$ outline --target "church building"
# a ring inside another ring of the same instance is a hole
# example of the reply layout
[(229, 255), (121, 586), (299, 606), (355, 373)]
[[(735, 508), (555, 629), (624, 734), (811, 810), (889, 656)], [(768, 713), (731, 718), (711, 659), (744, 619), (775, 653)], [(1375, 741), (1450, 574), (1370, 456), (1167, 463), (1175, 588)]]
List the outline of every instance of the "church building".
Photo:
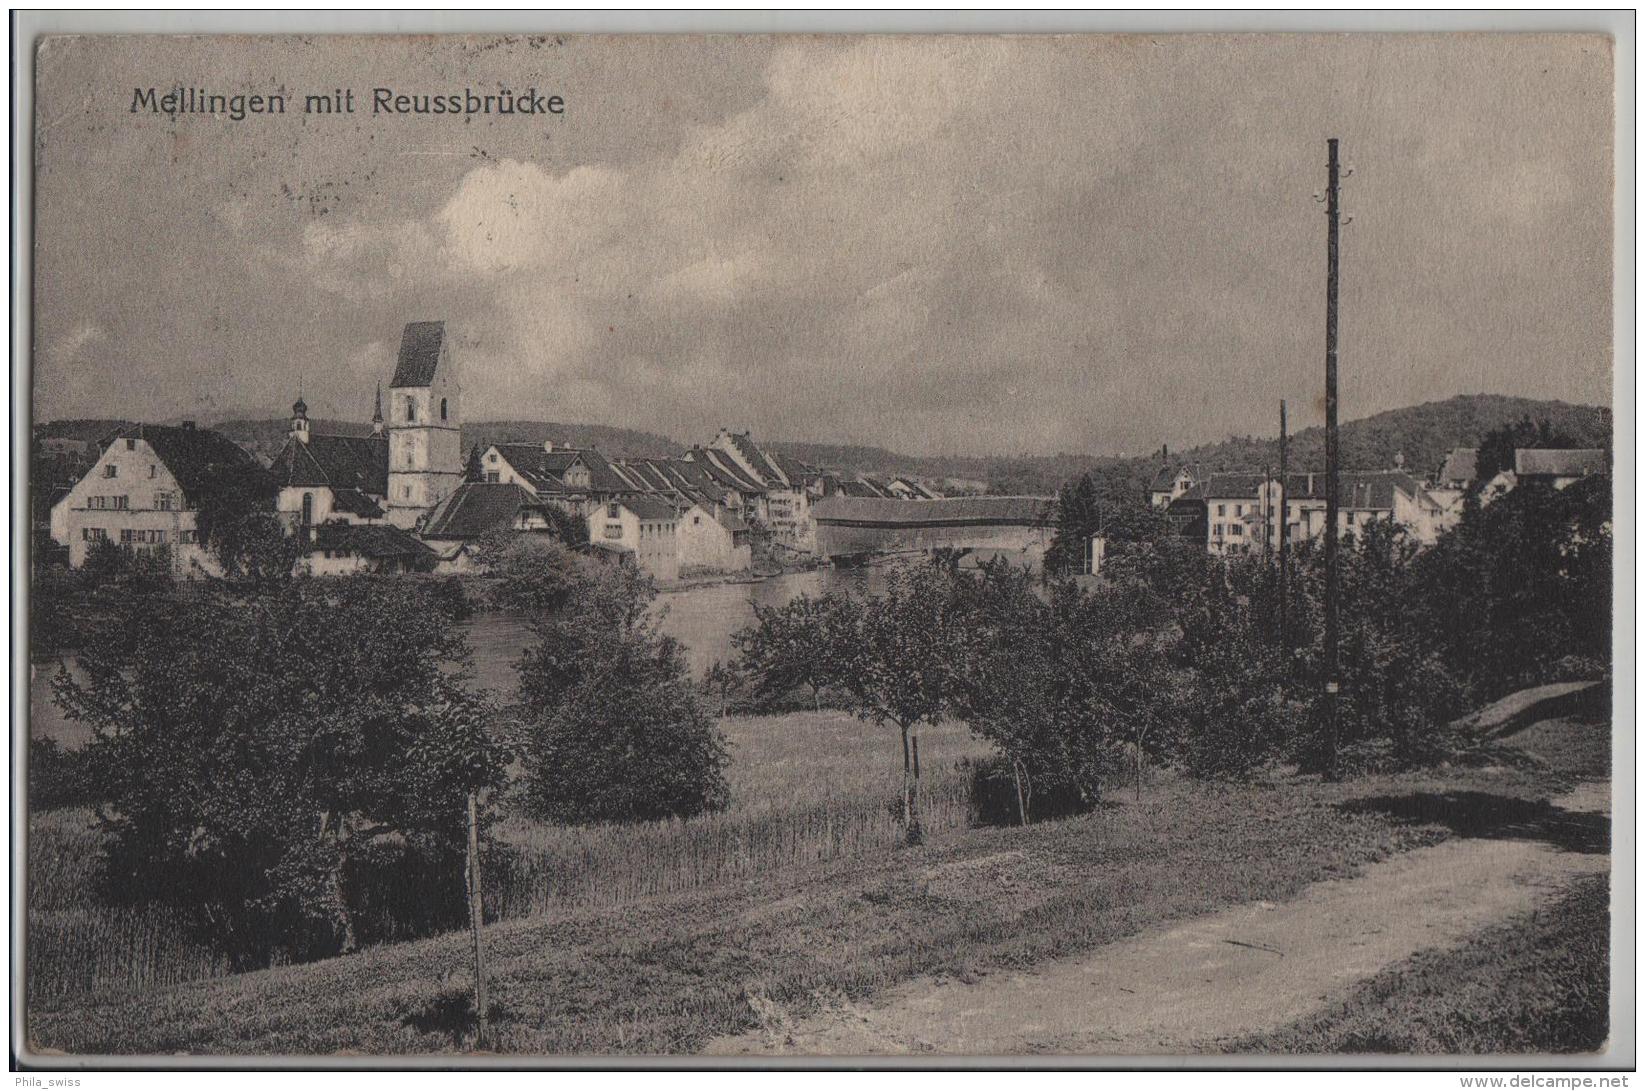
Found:
[(390, 391), (387, 428), (389, 454), (387, 512), (390, 524), (408, 529), (417, 528), (440, 501), (452, 493), (463, 480), (464, 464), (461, 441), (460, 383), (444, 321), (439, 321), (411, 322), (405, 327)]

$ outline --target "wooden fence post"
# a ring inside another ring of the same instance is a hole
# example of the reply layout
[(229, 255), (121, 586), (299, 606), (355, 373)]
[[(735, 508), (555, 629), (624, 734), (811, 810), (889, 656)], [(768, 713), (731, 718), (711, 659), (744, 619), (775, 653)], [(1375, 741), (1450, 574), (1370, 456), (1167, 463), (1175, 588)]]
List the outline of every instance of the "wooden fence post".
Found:
[(485, 1048), (489, 1042), (487, 990), (482, 941), (483, 910), (479, 852), (479, 833), (477, 799), (475, 792), (469, 792), (467, 802), (468, 819), (467, 862), (467, 878), (469, 911), (473, 941), (476, 1013), (477, 1017), (477, 1048)]

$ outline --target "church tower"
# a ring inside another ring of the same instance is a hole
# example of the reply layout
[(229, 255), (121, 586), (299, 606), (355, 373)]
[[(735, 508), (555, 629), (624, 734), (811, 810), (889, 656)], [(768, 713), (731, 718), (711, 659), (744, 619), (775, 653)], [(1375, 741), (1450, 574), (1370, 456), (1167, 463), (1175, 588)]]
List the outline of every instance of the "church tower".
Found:
[(388, 521), (402, 528), (412, 529), (440, 501), (453, 492), (462, 479), (460, 388), (456, 365), (451, 354), (444, 321), (412, 322), (405, 327), (394, 376), (390, 385), (388, 410), (389, 464)]

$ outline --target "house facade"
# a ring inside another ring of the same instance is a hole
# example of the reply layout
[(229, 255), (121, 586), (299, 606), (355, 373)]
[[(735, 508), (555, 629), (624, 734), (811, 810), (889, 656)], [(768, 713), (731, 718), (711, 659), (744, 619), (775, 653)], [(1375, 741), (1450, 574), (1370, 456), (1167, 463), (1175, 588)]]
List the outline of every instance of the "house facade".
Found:
[(169, 554), (173, 573), (184, 578), (201, 574), (221, 575), (221, 569), (200, 538), (197, 522), (200, 500), (225, 478), (240, 476), (253, 478), (267, 473), (250, 454), (222, 434), (186, 423), (178, 427), (137, 425), (121, 429), (109, 440), (83, 477), (52, 507), (51, 536), (67, 548), (70, 567), (81, 567), (95, 544), (107, 540), (135, 553)]
[(658, 581), (673, 581), (679, 579), (680, 571), (678, 536), (680, 513), (673, 505), (653, 497), (631, 497), (609, 501), (588, 518), (590, 543), (595, 548), (622, 554)]

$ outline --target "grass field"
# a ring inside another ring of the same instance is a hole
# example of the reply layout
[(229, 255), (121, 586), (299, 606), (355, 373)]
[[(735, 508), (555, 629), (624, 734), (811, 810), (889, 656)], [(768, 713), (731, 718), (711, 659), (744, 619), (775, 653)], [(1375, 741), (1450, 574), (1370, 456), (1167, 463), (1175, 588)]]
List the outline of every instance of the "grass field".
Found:
[[(730, 744), (732, 804), (725, 812), (691, 819), (620, 826), (557, 827), (521, 818), (506, 819), (496, 831), (509, 859), (488, 874), (488, 912), (503, 919), (577, 908), (614, 908), (644, 898), (771, 876), (790, 868), (886, 851), (900, 840), (900, 737), (840, 712), (825, 712), (730, 718), (721, 723)], [(227, 962), (189, 938), (175, 914), (159, 909), (137, 911), (105, 905), (97, 898), (97, 864), (102, 841), (88, 809), (70, 808), (31, 815), (28, 958), (31, 996), (38, 998), (110, 993), (227, 974)], [(964, 829), (968, 818), (966, 762), (988, 753), (962, 725), (949, 724), (922, 734), (922, 812), (926, 829), (936, 837)]]
[[(529, 879), (516, 876), (515, 916), (487, 929), (496, 1050), (521, 1053), (664, 1053), (694, 1050), (711, 1038), (875, 993), (916, 976), (981, 975), (1085, 950), (1173, 921), (1256, 900), (1282, 901), (1315, 881), (1351, 874), (1370, 860), (1449, 837), (1508, 836), (1539, 822), (1557, 836), (1591, 840), (1606, 831), (1572, 827), (1540, 801), (1595, 773), (1605, 724), (1574, 718), (1534, 726), (1509, 739), (1504, 762), (1331, 784), (1284, 776), (1258, 785), (1222, 786), (1161, 777), (1135, 801), (1127, 790), (1093, 815), (1021, 829), (967, 829), (958, 764), (982, 752), (958, 727), (923, 739), (931, 840), (922, 848), (899, 848), (892, 815), (901, 751), (893, 735), (834, 713), (729, 720), (734, 804), (727, 813), (690, 822), (576, 830), (504, 829), (506, 840), (542, 863)], [(468, 937), (460, 932), (321, 962), (132, 993), (31, 992), (30, 1040), (38, 1046), (74, 1052), (296, 1052), (439, 1053), (473, 1046)], [(1374, 1021), (1375, 992), (1344, 1010), (1340, 1029), (1297, 1029), (1293, 1048), (1307, 1048), (1306, 1034), (1353, 1034), (1349, 1020)], [(1480, 959), (1477, 998), (1527, 967), (1522, 961)], [(69, 890), (73, 876), (58, 876), (48, 885)]]

